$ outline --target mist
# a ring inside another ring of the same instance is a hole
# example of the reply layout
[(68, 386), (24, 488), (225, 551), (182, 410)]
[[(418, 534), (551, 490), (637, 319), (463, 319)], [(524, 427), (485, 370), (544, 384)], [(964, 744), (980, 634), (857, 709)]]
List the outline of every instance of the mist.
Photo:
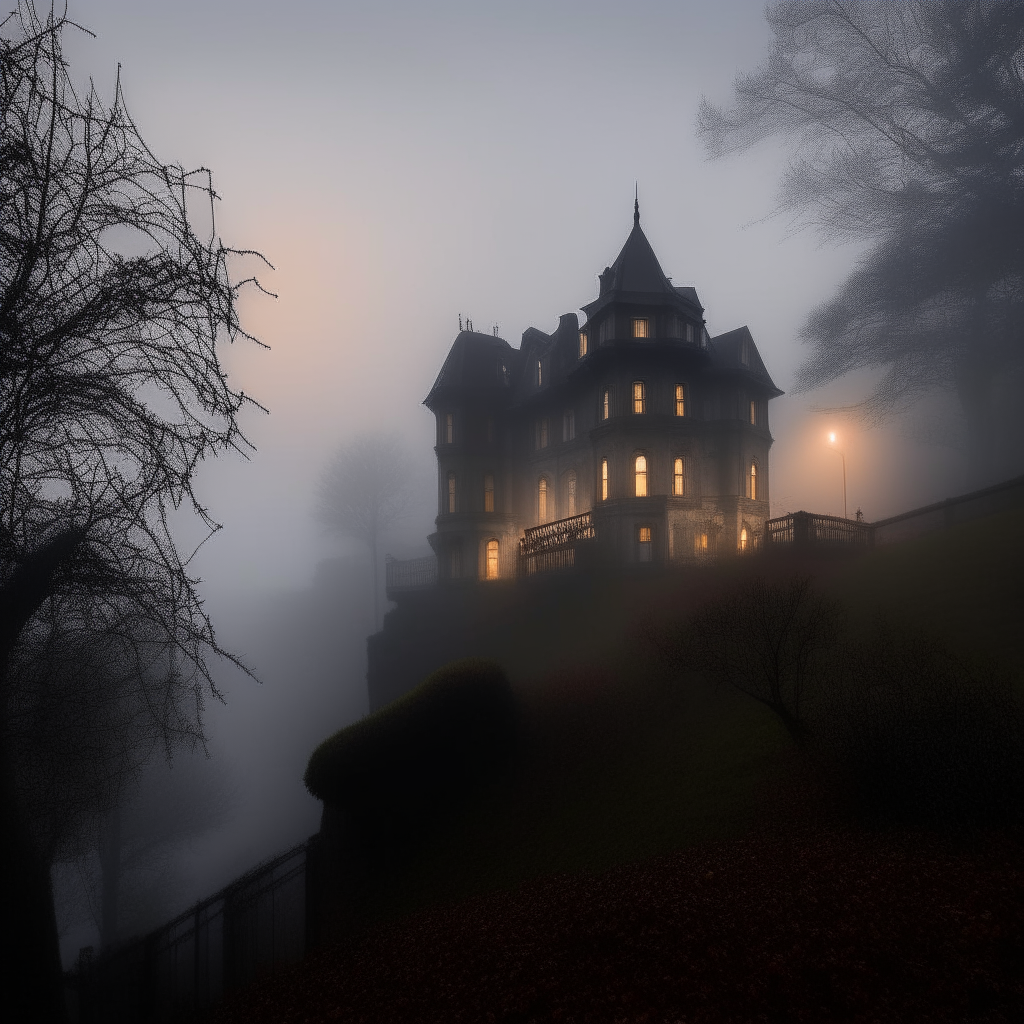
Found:
[[(362, 547), (326, 536), (313, 516), (316, 482), (337, 446), (364, 432), (396, 433), (413, 456), (424, 484), (422, 497), (384, 539), (384, 550), (404, 559), (426, 553), (436, 505), (433, 417), (422, 405), (464, 316), (488, 333), (493, 324), (514, 347), (528, 326), (547, 331), (598, 293), (596, 276), (612, 261), (630, 227), (635, 184), (648, 238), (674, 284), (697, 287), (712, 336), (747, 324), (773, 380), (788, 393), (804, 355), (796, 338), (809, 312), (834, 292), (860, 254), (856, 246), (826, 248), (771, 213), (786, 152), (768, 143), (736, 160), (709, 163), (693, 131), (700, 95), (725, 100), (735, 75), (760, 61), (769, 37), (761, 5), (748, 0), (612, 3), (322, 2), (94, 0), (69, 11), (96, 35), (69, 34), (67, 50), (75, 74), (109, 95), (118, 64), (129, 111), (160, 158), (211, 169), (219, 196), (217, 229), (232, 246), (262, 251), (274, 269), (239, 263), (277, 297), (248, 295), (243, 322), (270, 350), (241, 346), (225, 358), (232, 381), (269, 411), (248, 410), (243, 425), (256, 450), (247, 458), (227, 456), (202, 467), (196, 489), (222, 529), (201, 546), (193, 561), (220, 642), (253, 670), (251, 677), (224, 663), (216, 674), (224, 699), (205, 708), (209, 751), (227, 767), (235, 796), (223, 825), (195, 838), (181, 853), (176, 911), (318, 829), (321, 804), (306, 793), (301, 777), (310, 752), (325, 736), (367, 714), (366, 639), (372, 628), (369, 560)], [(855, 374), (832, 387), (772, 402), (772, 515), (801, 510), (842, 514), (842, 477), (826, 433), (842, 435), (849, 509), (872, 521), (958, 493), (967, 479), (964, 450), (942, 402), (876, 428), (831, 411), (858, 401), (869, 383)], [(63, 956), (73, 958), (83, 933), (69, 931)]]

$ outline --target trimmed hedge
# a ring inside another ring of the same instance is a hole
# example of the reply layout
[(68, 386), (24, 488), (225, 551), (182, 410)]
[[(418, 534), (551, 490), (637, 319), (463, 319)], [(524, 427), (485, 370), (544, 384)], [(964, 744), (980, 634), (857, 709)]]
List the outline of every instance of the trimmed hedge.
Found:
[(498, 664), (480, 659), (467, 659), (444, 666), (411, 692), (381, 710), (329, 737), (312, 752), (303, 780), (311, 794), (363, 824), (379, 827), (417, 825), (459, 805), (483, 782), (497, 775), (510, 758), (517, 733), (517, 705), (507, 678)]

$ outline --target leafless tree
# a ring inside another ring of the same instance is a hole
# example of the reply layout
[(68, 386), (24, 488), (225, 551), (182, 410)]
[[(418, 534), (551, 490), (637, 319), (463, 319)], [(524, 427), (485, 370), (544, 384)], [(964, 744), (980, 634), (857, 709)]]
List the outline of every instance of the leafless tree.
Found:
[(687, 625), (681, 643), (669, 648), (678, 668), (694, 669), (707, 675), (716, 684), (732, 687), (760, 702), (776, 714), (793, 739), (802, 746), (807, 740), (806, 704), (815, 687), (827, 676), (830, 658), (834, 657), (841, 641), (841, 616), (838, 604), (815, 592), (808, 577), (795, 577), (779, 584), (759, 577), (735, 595), (716, 600), (703, 607)]
[[(30, 766), (18, 761), (18, 716), (26, 707), (56, 708), (55, 674), (39, 661), (50, 644), (100, 636), (127, 661), (164, 670), (138, 674), (135, 708), (168, 743), (180, 735), (200, 737), (203, 701), (215, 692), (207, 661), (222, 652), (168, 523), (170, 513), (191, 511), (209, 534), (218, 527), (193, 491), (193, 473), (203, 460), (226, 450), (247, 451), (238, 416), (251, 399), (231, 387), (220, 361), (223, 343), (251, 337), (239, 323), (237, 300), (241, 286), (228, 267), (237, 252), (220, 242), (213, 219), (215, 195), (209, 174), (163, 163), (149, 149), (125, 107), (119, 82), (108, 105), (93, 87), (76, 93), (61, 51), (62, 35), (72, 24), (51, 10), (45, 17), (24, 0), (0, 31), (0, 651), (0, 830), (4, 860), (0, 877), (7, 935), (16, 937), (3, 961), (2, 993), (13, 1019), (61, 1020), (64, 1010), (49, 870), (55, 847), (38, 823), (47, 819), (45, 793), (32, 785)], [(88, 730), (75, 757), (91, 756)]]
[(780, 211), (793, 216), (794, 227), (813, 226), (827, 240), (869, 242), (856, 268), (834, 297), (811, 314), (801, 333), (811, 352), (796, 378), (800, 390), (816, 388), (860, 367), (885, 370), (858, 410), (875, 421), (929, 394), (956, 393), (974, 465), (982, 475), (1020, 471), (1024, 442), (1019, 396), (1024, 379), (1024, 253), (1019, 226), (1024, 215), (1024, 5), (1008, 0), (782, 0), (766, 10), (774, 38), (766, 61), (753, 72), (736, 77), (734, 104), (726, 110), (702, 99), (697, 128), (712, 158), (747, 149), (772, 136), (782, 137), (795, 153), (781, 184)]
[(338, 536), (352, 538), (366, 545), (371, 561), (374, 627), (379, 621), (379, 545), (382, 535), (408, 512), (413, 493), (414, 476), (411, 458), (396, 437), (384, 434), (364, 434), (338, 449), (323, 473), (316, 496), (316, 516), (327, 530)]

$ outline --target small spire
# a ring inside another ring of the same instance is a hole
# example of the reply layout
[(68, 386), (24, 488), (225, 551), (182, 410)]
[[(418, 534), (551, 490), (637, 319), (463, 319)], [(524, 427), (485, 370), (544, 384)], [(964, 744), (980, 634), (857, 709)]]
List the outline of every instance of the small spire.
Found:
[(635, 192), (634, 215), (634, 224), (639, 224), (639, 215), (638, 192), (638, 184), (635, 180)]

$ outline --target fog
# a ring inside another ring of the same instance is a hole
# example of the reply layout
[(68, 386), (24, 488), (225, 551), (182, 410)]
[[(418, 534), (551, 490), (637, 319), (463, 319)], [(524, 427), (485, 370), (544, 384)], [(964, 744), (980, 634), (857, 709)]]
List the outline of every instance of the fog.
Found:
[[(249, 410), (242, 423), (256, 449), (251, 458), (225, 457), (202, 468), (196, 490), (223, 527), (193, 560), (221, 642), (250, 666), (259, 682), (224, 666), (217, 672), (226, 702), (207, 707), (210, 752), (227, 764), (237, 795), (228, 821), (189, 845), (177, 898), (182, 907), (317, 829), (319, 808), (300, 781), (309, 752), (322, 738), (366, 712), (365, 639), (370, 628), (369, 569), (365, 552), (324, 537), (311, 515), (317, 477), (333, 449), (361, 431), (397, 432), (424, 468), (424, 498), (386, 539), (385, 548), (402, 558), (425, 553), (434, 515), (432, 418), (421, 404), (465, 315), (482, 331), (494, 324), (514, 346), (529, 325), (550, 332), (559, 316), (597, 295), (597, 274), (612, 261), (630, 231), (635, 182), (645, 231), (673, 283), (696, 286), (713, 335), (747, 324), (776, 383), (788, 392), (803, 354), (795, 338), (809, 311), (831, 295), (853, 266), (856, 248), (825, 248), (770, 213), (787, 153), (767, 145), (738, 158), (708, 163), (693, 131), (700, 94), (725, 103), (735, 74), (759, 63), (769, 38), (761, 4), (744, 0), (700, 2), (341, 2), (241, 0), (92, 0), (71, 5), (69, 14), (95, 33), (66, 39), (74, 72), (109, 96), (118, 64), (127, 104), (149, 145), (160, 158), (212, 169), (219, 196), (218, 229), (229, 245), (262, 251), (275, 269), (240, 261), (277, 299), (250, 292), (244, 302), (245, 324), (270, 350), (241, 344), (225, 358), (234, 383), (270, 411)], [(853, 376), (834, 388), (772, 402), (772, 515), (799, 509), (842, 513), (842, 470), (824, 435), (837, 430), (845, 452), (849, 509), (874, 520), (965, 490), (963, 453), (934, 423), (949, 417), (944, 406), (873, 430), (851, 418), (822, 412), (862, 398), (868, 383)]]

